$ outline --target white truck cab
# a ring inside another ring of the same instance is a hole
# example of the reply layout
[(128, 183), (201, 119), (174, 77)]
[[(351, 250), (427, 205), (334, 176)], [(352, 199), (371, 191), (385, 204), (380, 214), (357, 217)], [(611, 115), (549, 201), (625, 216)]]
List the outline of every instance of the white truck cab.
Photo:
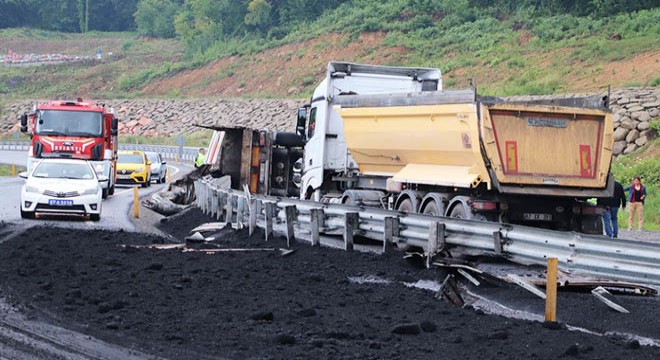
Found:
[(301, 198), (320, 200), (322, 194), (320, 190), (327, 176), (346, 174), (357, 170), (357, 166), (347, 149), (344, 136), (343, 120), (334, 106), (342, 95), (368, 95), (402, 93), (412, 93), (424, 91), (437, 91), (442, 90), (441, 70), (434, 68), (421, 68), (368, 65), (342, 62), (329, 62), (326, 77), (314, 91), (310, 104), (298, 110), (297, 133), (302, 136), (305, 142), (302, 172)]

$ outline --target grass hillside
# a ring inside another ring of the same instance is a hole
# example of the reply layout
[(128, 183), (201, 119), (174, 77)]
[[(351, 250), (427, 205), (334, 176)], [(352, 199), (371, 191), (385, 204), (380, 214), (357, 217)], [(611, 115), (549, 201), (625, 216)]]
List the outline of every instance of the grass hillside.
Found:
[(69, 34), (30, 29), (0, 29), (0, 52), (12, 50), (16, 53), (59, 53), (71, 55), (94, 55), (98, 47), (103, 48), (103, 61), (87, 61), (75, 64), (37, 67), (16, 67), (0, 66), (0, 94), (6, 98), (86, 97), (90, 98), (236, 96), (279, 97), (306, 97), (322, 77), (328, 60), (341, 60), (366, 63), (438, 67), (442, 69), (446, 88), (466, 87), (470, 78), (474, 80), (482, 93), (504, 95), (596, 91), (604, 86), (660, 86), (660, 8), (596, 19), (571, 15), (536, 17), (524, 12), (502, 17), (480, 17), (468, 22), (456, 22), (437, 14), (427, 16), (413, 15), (394, 6), (370, 2), (366, 8), (349, 12), (341, 6), (335, 11), (328, 11), (313, 22), (301, 24), (282, 39), (244, 38), (229, 38), (194, 53), (187, 52), (178, 40), (139, 37), (134, 33), (103, 33)]

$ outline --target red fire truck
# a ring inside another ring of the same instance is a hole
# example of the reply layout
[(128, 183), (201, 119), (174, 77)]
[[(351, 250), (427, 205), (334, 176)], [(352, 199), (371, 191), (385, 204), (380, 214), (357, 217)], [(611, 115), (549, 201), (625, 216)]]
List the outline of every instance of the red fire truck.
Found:
[(92, 164), (98, 174), (106, 176), (109, 180), (103, 184), (103, 199), (114, 193), (116, 173), (118, 121), (112, 108), (106, 109), (105, 104), (90, 104), (79, 99), (75, 101), (49, 101), (36, 103), (31, 113), (21, 115), (21, 132), (31, 132), (31, 146), (29, 152), (27, 168), (29, 173), (33, 163), (41, 158), (54, 157), (73, 158), (87, 160)]

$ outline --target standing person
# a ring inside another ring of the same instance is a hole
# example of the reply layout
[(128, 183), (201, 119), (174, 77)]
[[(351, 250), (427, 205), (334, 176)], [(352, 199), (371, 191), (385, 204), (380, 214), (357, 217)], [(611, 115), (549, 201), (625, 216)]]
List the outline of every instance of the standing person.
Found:
[(644, 185), (642, 185), (640, 177), (636, 176), (634, 179), (632, 184), (624, 189), (624, 191), (631, 191), (628, 195), (628, 200), (630, 204), (629, 209), (628, 230), (631, 230), (635, 214), (637, 214), (638, 218), (638, 230), (643, 230), (644, 216), (643, 211), (644, 203), (647, 193), (646, 189)]
[(606, 235), (609, 237), (618, 238), (618, 215), (619, 207), (626, 208), (626, 199), (623, 187), (618, 181), (615, 181), (614, 186), (614, 192), (612, 197), (598, 199), (598, 205), (604, 207), (605, 211), (602, 215)]
[(201, 167), (205, 163), (206, 159), (206, 151), (204, 148), (200, 148), (198, 152), (198, 154), (194, 162), (194, 167), (197, 168)]

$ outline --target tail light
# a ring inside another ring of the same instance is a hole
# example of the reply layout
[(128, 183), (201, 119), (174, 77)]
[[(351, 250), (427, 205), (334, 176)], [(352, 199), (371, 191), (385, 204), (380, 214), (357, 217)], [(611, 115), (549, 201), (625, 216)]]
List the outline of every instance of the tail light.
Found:
[(497, 202), (485, 201), (473, 201), (471, 205), (473, 210), (479, 212), (492, 211), (496, 211), (497, 209)]

